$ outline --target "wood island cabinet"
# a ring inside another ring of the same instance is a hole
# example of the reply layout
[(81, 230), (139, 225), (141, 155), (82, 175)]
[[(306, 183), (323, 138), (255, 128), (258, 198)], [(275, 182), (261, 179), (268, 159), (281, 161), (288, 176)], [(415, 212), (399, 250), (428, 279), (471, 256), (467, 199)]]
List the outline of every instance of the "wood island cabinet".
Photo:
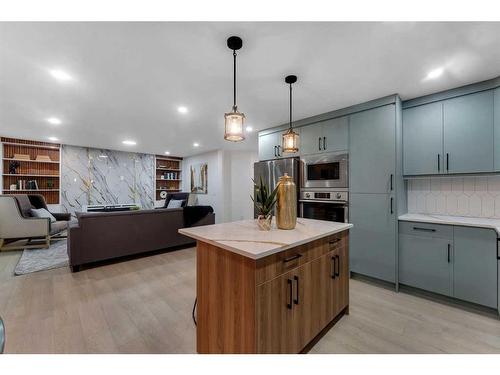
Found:
[(336, 318), (343, 313), (348, 313), (349, 296), (348, 253), (348, 231), (344, 231), (259, 259), (250, 259), (204, 242), (198, 241), (197, 254), (197, 293), (198, 299), (197, 322), (197, 349), (199, 353), (300, 353), (324, 331), (330, 328)]

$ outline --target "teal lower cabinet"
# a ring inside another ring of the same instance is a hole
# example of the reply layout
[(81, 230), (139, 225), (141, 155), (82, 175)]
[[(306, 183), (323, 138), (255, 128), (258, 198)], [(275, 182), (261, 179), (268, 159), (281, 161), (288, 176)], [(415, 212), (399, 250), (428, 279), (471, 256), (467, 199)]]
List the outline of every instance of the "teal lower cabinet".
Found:
[(403, 222), (399, 222), (399, 283), (497, 309), (498, 305), (498, 276), (499, 268), (497, 264), (497, 234), (495, 230), (482, 228), (411, 222)]
[(454, 229), (454, 297), (459, 299), (494, 308), (497, 308), (497, 237), (496, 231), (491, 229), (455, 226)]
[(448, 296), (452, 296), (453, 292), (453, 264), (448, 259), (448, 251), (451, 252), (452, 240), (441, 238), (437, 238), (400, 234), (399, 239), (399, 282), (403, 284), (415, 287)]

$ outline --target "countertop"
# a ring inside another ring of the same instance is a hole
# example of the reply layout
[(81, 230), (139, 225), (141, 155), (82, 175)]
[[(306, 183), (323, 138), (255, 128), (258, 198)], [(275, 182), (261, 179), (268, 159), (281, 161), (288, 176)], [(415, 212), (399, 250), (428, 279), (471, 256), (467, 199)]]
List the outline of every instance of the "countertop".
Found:
[(259, 259), (333, 234), (347, 230), (353, 226), (353, 224), (298, 218), (296, 228), (292, 230), (280, 230), (276, 228), (275, 223), (273, 218), (273, 228), (269, 231), (260, 231), (255, 220), (247, 220), (188, 228), (179, 229), (179, 233), (198, 240), (209, 243), (227, 250), (244, 256), (253, 259)]
[(418, 214), (405, 214), (398, 217), (399, 221), (425, 222), (426, 223), (441, 224), (478, 227), (494, 229), (500, 236), (500, 219), (479, 218), (475, 217), (450, 216), (446, 215)]

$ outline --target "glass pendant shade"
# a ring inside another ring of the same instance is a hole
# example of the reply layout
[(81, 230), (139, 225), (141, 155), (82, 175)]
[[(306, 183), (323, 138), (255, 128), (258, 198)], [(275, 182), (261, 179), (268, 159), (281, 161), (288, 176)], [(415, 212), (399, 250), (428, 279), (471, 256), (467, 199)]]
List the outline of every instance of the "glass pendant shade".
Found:
[(244, 127), (245, 115), (241, 113), (236, 110), (229, 113), (225, 113), (224, 117), (225, 119), (225, 128), (224, 139), (229, 141), (236, 142), (241, 141), (245, 139), (244, 131)]
[(295, 153), (299, 151), (299, 135), (290, 128), (287, 132), (282, 135), (282, 142), (283, 152), (286, 153)]

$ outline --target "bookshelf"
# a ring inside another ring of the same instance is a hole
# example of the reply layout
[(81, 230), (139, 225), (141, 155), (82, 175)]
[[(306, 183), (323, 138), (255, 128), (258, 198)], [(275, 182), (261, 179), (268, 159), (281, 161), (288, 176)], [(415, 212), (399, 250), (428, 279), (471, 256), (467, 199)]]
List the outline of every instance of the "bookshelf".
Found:
[(160, 200), (165, 199), (160, 196), (162, 191), (173, 192), (180, 192), (182, 189), (182, 158), (178, 157), (166, 157), (157, 155), (155, 158), (155, 194), (156, 200)]
[[(60, 144), (1, 137), (2, 149), (2, 194), (37, 193), (42, 194), (48, 204), (59, 204), (60, 191)], [(18, 165), (14, 174), (10, 169), (11, 162)], [(16, 185), (16, 190), (11, 190), (11, 185)]]

